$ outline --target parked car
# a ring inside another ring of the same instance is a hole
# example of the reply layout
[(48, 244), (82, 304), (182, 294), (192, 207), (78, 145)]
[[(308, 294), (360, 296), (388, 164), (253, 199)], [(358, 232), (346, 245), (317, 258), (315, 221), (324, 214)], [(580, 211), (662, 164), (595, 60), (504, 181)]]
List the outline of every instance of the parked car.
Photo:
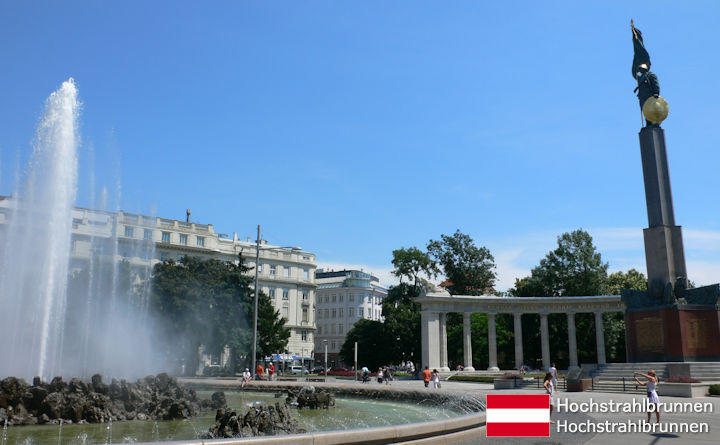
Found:
[(295, 375), (307, 375), (309, 371), (305, 368), (301, 366), (290, 366), (289, 370), (290, 374)]
[(326, 374), (334, 376), (354, 376), (355, 373), (352, 371), (350, 371), (346, 368), (333, 368)]
[(311, 374), (322, 374), (325, 372), (325, 368), (322, 366), (316, 366), (311, 370)]

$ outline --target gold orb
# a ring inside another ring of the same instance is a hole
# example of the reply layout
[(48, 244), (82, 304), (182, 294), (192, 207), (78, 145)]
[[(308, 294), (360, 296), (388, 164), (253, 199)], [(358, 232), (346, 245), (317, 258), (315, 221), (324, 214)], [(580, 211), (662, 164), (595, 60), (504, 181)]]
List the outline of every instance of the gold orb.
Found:
[(645, 101), (642, 110), (643, 114), (648, 121), (654, 124), (659, 124), (667, 118), (669, 111), (669, 106), (667, 101), (662, 97), (656, 98), (652, 96)]

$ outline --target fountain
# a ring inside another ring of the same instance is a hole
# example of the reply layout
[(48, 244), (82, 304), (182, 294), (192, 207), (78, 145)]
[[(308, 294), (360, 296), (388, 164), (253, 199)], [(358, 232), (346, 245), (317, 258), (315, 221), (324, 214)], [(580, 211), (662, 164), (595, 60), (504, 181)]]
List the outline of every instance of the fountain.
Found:
[[(28, 380), (38, 376), (47, 381), (58, 375), (89, 377), (96, 372), (115, 377), (138, 377), (162, 370), (153, 365), (149, 339), (147, 312), (147, 287), (136, 292), (127, 281), (138, 272), (119, 260), (117, 230), (111, 212), (93, 211), (88, 225), (107, 228), (105, 233), (91, 233), (88, 240), (76, 240), (73, 235), (74, 219), (83, 218), (74, 207), (78, 188), (78, 118), (80, 106), (77, 87), (71, 78), (47, 98), (43, 115), (38, 125), (32, 154), (21, 185), (12, 198), (2, 198), (6, 218), (2, 234), (4, 246), (0, 259), (0, 334), (0, 376), (17, 376)], [(90, 260), (73, 258), (72, 251), (80, 241), (88, 245)], [(143, 256), (151, 258), (153, 246), (152, 241), (135, 247), (150, 250)], [(149, 276), (150, 262), (140, 274)]]
[[(184, 397), (190, 404), (177, 403), (177, 389), (158, 406), (148, 401), (146, 411), (129, 407), (126, 395), (146, 392), (150, 400), (159, 400), (157, 390), (148, 391), (155, 379), (165, 381), (166, 376), (148, 377), (130, 385), (123, 380), (105, 386), (98, 375), (89, 383), (85, 382), (97, 371), (107, 376), (133, 378), (162, 371), (162, 364), (153, 358), (150, 342), (157, 340), (148, 327), (148, 287), (142, 286), (138, 293), (130, 280), (133, 265), (120, 261), (117, 219), (106, 210), (107, 192), (103, 193), (96, 211), (84, 213), (74, 207), (78, 186), (78, 117), (80, 105), (74, 80), (70, 79), (48, 98), (24, 181), (12, 198), (0, 198), (0, 240), (4, 247), (0, 260), (0, 384), (12, 387), (14, 401), (0, 396), (1, 445), (21, 443), (100, 443), (194, 439), (213, 425), (216, 415), (206, 413), (187, 420), (196, 413), (194, 397)], [(352, 436), (360, 443), (367, 439), (366, 429), (355, 433), (326, 431), (354, 428), (372, 428), (376, 437), (418, 437), (416, 422), (438, 423), (423, 431), (474, 428), (483, 420), (476, 417), (483, 404), (475, 400), (465, 407), (457, 399), (436, 394), (383, 391), (356, 388), (323, 405), (332, 408), (319, 410), (297, 409), (299, 428), (325, 437), (325, 443), (348, 441)], [(72, 254), (77, 240), (73, 238), (73, 218), (89, 219), (89, 225), (100, 228), (85, 239), (91, 260), (80, 264)], [(229, 407), (255, 407), (260, 399), (272, 405), (273, 393), (227, 392)], [(136, 243), (130, 248), (142, 250), (145, 258), (152, 258), (153, 242)], [(65, 383), (59, 376), (82, 377)], [(149, 277), (150, 261), (140, 276)], [(215, 403), (225, 398), (207, 393)], [(33, 381), (32, 387), (23, 381), (12, 376)], [(315, 396), (308, 404), (320, 404)]]

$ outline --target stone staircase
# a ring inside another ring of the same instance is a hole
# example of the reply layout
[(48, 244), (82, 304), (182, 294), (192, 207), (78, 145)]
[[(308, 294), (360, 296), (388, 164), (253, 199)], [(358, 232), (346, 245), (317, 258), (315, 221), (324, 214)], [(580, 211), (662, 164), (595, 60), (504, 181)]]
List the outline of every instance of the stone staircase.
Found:
[[(648, 362), (646, 363), (611, 363), (601, 366), (590, 375), (597, 381), (617, 381), (621, 382), (624, 377), (626, 382), (633, 379), (633, 372), (637, 371), (645, 373), (650, 369), (654, 369), (662, 382), (671, 376), (669, 365), (687, 365), (689, 369), (689, 376), (696, 378), (703, 382), (714, 381), (720, 381), (720, 362), (688, 362), (684, 363), (674, 362)], [(688, 373), (682, 372), (681, 375), (688, 375)]]

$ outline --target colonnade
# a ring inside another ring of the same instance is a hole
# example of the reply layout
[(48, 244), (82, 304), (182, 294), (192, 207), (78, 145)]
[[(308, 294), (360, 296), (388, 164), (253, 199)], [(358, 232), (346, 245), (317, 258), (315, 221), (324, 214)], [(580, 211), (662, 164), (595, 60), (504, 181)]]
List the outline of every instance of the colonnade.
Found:
[(618, 296), (572, 297), (535, 297), (531, 298), (484, 296), (452, 296), (441, 293), (429, 293), (417, 299), (421, 303), (422, 365), (449, 372), (446, 322), (447, 312), (460, 312), (463, 316), (463, 350), (464, 370), (474, 371), (472, 364), (472, 354), (471, 313), (488, 313), (488, 342), (489, 370), (498, 371), (497, 350), (496, 313), (512, 313), (514, 320), (514, 341), (515, 363), (518, 368), (524, 363), (523, 353), (521, 316), (527, 313), (539, 313), (542, 360), (542, 365), (546, 370), (550, 365), (550, 338), (548, 328), (548, 313), (565, 313), (567, 317), (569, 358), (570, 369), (577, 368), (578, 364), (575, 317), (576, 313), (594, 313), (595, 319), (598, 364), (605, 364), (606, 360), (602, 313), (607, 312), (615, 312), (624, 311), (624, 305)]

